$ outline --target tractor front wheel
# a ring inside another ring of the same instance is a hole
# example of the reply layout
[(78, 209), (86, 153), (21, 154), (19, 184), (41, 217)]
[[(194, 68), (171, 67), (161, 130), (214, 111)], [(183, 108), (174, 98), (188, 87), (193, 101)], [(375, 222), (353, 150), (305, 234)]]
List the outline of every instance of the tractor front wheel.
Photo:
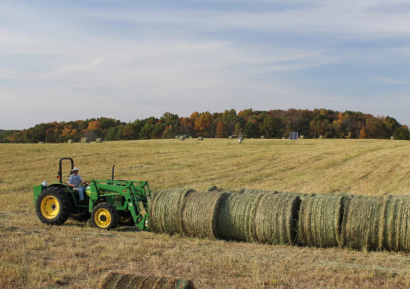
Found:
[(128, 212), (120, 211), (119, 214), (119, 224), (122, 226), (134, 226), (134, 221), (131, 212), (127, 211)]
[(58, 188), (52, 187), (48, 188), (41, 193), (37, 199), (36, 204), (36, 213), (41, 222), (51, 225), (60, 225), (64, 224), (67, 220), (71, 213), (71, 201), (68, 195), (64, 192)]
[(102, 202), (104, 203), (100, 203), (94, 207), (91, 217), (90, 222), (91, 220), (91, 225), (101, 229), (105, 229), (108, 230), (113, 229), (117, 227), (119, 222), (119, 217), (118, 212), (115, 207), (108, 203)]

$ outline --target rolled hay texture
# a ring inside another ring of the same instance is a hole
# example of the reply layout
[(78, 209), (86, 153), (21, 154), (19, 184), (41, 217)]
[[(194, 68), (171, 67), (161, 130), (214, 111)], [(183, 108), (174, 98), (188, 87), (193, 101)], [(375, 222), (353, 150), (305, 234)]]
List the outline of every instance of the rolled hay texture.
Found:
[(179, 139), (180, 141), (184, 141), (185, 140), (185, 136), (180, 136)]
[(210, 191), (208, 192), (197, 192), (189, 194), (185, 199), (182, 215), (182, 224), (184, 235), (192, 237), (208, 238), (213, 239), (218, 238), (218, 234), (217, 221), (220, 204), (223, 197), (226, 193), (218, 191)]
[(203, 141), (203, 137), (198, 137), (198, 141)]
[(69, 142), (67, 143), (75, 143), (75, 140), (71, 139), (67, 141)]
[(382, 242), (381, 247), (388, 250), (395, 251), (401, 251), (410, 252), (410, 196), (386, 196), (383, 201), (383, 206), (381, 223), (380, 227), (383, 234), (380, 240)]
[(96, 141), (96, 143), (102, 143), (103, 141), (103, 139), (101, 138), (97, 138)]
[(285, 244), (292, 245), (297, 243), (297, 222), (301, 200), (298, 195), (294, 194), (280, 193), (272, 192), (274, 193), (264, 193), (256, 209), (255, 222), (256, 226), (255, 228), (257, 241), (261, 243), (273, 244), (274, 245)]
[(157, 233), (178, 234), (183, 234), (182, 223), (182, 210), (184, 203), (185, 198), (191, 193), (196, 191), (189, 189), (170, 189), (164, 190), (156, 191), (152, 196), (149, 209), (150, 223), (150, 231)]
[(382, 235), (383, 230), (379, 227), (382, 217), (383, 201), (383, 197), (367, 196), (355, 196), (350, 199), (348, 204), (344, 209), (344, 218), (342, 228), (342, 245), (354, 249), (375, 250), (379, 249), (382, 242)]
[(81, 141), (81, 143), (90, 143), (90, 139), (88, 138), (82, 138)]
[(298, 235), (301, 244), (306, 246), (327, 247), (337, 247), (342, 245), (342, 229), (344, 209), (348, 204), (350, 196), (337, 194), (319, 194), (304, 197), (300, 207)]
[(193, 282), (189, 280), (178, 278), (167, 277), (153, 276), (144, 276), (129, 274), (122, 274), (113, 272), (109, 272), (105, 277), (100, 283), (98, 288), (101, 289), (159, 289), (194, 289)]
[(260, 200), (263, 196), (263, 194), (243, 193), (238, 194), (232, 193), (227, 193), (222, 197), (218, 215), (218, 234), (220, 238), (228, 240), (247, 241), (256, 241), (255, 222), (255, 218), (256, 210)]

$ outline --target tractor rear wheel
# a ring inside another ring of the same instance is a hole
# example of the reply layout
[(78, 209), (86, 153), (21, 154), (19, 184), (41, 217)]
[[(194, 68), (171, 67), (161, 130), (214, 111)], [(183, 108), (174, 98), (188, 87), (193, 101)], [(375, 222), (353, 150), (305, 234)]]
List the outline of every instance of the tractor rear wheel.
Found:
[(90, 221), (92, 226), (102, 229), (104, 229), (108, 230), (113, 229), (117, 227), (119, 222), (119, 217), (118, 212), (115, 207), (108, 203), (102, 202), (104, 203), (100, 203), (94, 207), (93, 212), (92, 212)]
[(37, 199), (36, 204), (36, 213), (41, 222), (51, 225), (60, 225), (64, 224), (67, 220), (71, 213), (71, 201), (69, 197), (66, 193), (55, 187), (51, 187), (46, 189), (41, 193)]

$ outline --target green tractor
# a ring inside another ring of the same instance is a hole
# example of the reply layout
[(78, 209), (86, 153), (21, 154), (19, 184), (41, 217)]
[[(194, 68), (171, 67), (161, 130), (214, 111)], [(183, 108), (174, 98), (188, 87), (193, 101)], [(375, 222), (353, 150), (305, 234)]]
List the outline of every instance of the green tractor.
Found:
[(80, 200), (79, 192), (62, 181), (62, 162), (68, 159), (71, 163), (71, 174), (74, 167), (74, 161), (70, 158), (61, 158), (59, 161), (59, 168), (58, 175), (59, 183), (54, 183), (47, 186), (42, 185), (34, 186), (34, 202), (37, 215), (41, 222), (52, 225), (62, 225), (70, 218), (81, 222), (89, 221), (92, 226), (103, 229), (113, 229), (120, 225), (131, 225), (135, 226), (141, 230), (148, 231), (148, 201), (151, 196), (148, 182), (144, 181), (136, 181), (114, 180), (114, 170), (115, 164), (112, 168), (112, 175), (111, 180), (93, 180), (84, 184), (86, 188), (84, 196), (84, 200)]

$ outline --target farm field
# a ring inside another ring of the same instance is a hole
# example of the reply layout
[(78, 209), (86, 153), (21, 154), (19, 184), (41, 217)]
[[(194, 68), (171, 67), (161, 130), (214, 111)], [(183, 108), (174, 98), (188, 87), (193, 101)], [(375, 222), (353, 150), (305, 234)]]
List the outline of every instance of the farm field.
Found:
[[(111, 271), (149, 275), (170, 275), (193, 280), (197, 288), (408, 288), (410, 284), (410, 259), (406, 253), (376, 252), (364, 252), (345, 249), (323, 249), (207, 240), (140, 232), (130, 228), (121, 228), (107, 232), (70, 220), (64, 226), (52, 227), (41, 224), (35, 213), (32, 197), (32, 187), (46, 180), (49, 184), (57, 180), (58, 158), (72, 157), (84, 180), (111, 178), (111, 165), (116, 164), (116, 179), (148, 180), (152, 191), (168, 188), (190, 188), (201, 191), (213, 185), (232, 190), (248, 188), (309, 193), (343, 193), (374, 196), (410, 194), (410, 143), (405, 141), (371, 140), (300, 140), (296, 142), (285, 140), (257, 140), (247, 139), (239, 146), (237, 140), (215, 139), (177, 141), (173, 139), (82, 144), (0, 144), (0, 288), (95, 288), (102, 276)], [(68, 165), (63, 172), (68, 175)]]

